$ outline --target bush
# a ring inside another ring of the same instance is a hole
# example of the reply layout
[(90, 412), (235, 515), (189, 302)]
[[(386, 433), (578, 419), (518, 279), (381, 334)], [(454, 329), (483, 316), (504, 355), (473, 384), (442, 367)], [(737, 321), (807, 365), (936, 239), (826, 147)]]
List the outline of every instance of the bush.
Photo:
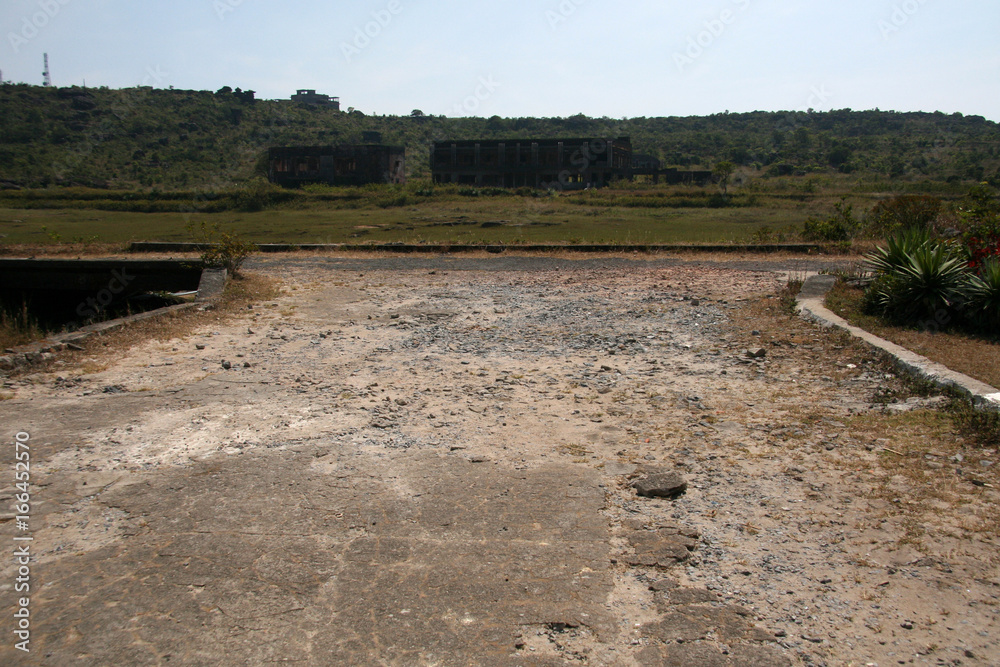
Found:
[(972, 275), (969, 280), (968, 291), (968, 302), (965, 309), (965, 313), (972, 323), (987, 332), (1000, 333), (1000, 258), (990, 258), (983, 263), (977, 275)]
[(980, 184), (971, 189), (959, 209), (959, 215), (963, 229), (963, 238), (969, 250), (970, 268), (979, 269), (991, 258), (1000, 259), (1000, 200), (988, 185)]
[(217, 223), (212, 225), (203, 222), (196, 228), (193, 223), (187, 227), (197, 241), (203, 248), (201, 258), (207, 268), (225, 268), (232, 277), (239, 277), (241, 266), (249, 256), (258, 250), (256, 244), (246, 241), (236, 232), (231, 233), (222, 231)]
[(901, 195), (888, 200), (882, 201), (875, 205), (866, 217), (866, 225), (868, 233), (873, 236), (881, 238), (902, 230), (924, 230), (931, 229), (941, 211), (942, 203), (940, 199), (936, 197), (917, 195)]
[(409, 205), (411, 202), (408, 196), (404, 193), (391, 193), (375, 199), (375, 204), (380, 208), (387, 209), (385, 208), (403, 207)]
[(262, 178), (255, 178), (238, 187), (230, 195), (233, 209), (248, 212), (254, 212), (263, 210), (281, 202), (294, 198), (295, 194), (286, 191)]
[(828, 241), (833, 242), (848, 241), (854, 238), (861, 226), (860, 222), (854, 217), (852, 205), (842, 201), (835, 205), (835, 213), (826, 219), (808, 218), (804, 224), (802, 236), (805, 240), (814, 241)]
[(880, 314), (898, 322), (912, 323), (928, 317), (936, 321), (948, 321), (957, 308), (967, 301), (968, 273), (966, 264), (959, 249), (954, 244), (931, 241), (920, 243), (919, 237), (901, 235), (893, 240), (892, 249), (880, 249), (865, 259), (877, 274), (866, 294), (868, 304)]

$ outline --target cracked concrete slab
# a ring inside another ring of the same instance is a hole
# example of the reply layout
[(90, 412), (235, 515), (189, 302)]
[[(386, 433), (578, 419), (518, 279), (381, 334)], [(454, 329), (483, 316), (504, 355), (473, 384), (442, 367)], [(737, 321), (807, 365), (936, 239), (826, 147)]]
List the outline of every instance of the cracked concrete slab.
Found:
[[(961, 532), (993, 513), (992, 487), (968, 485), (970, 494), (939, 499), (922, 525), (931, 535), (917, 553), (890, 498), (907, 495), (907, 481), (881, 475), (878, 454), (853, 429), (881, 418), (868, 397), (887, 382), (884, 372), (861, 352), (794, 316), (765, 314), (751, 323), (742, 309), (785, 284), (769, 265), (616, 259), (466, 261), (460, 258), (350, 259), (297, 257), (257, 263), (286, 280), (282, 295), (223, 321), (209, 318), (190, 334), (147, 342), (86, 365), (11, 378), (0, 415), (15, 431), (32, 433), (32, 653), (27, 657), (0, 643), (0, 664), (194, 664), (603, 665), (716, 664), (728, 666), (880, 661), (936, 643), (948, 659), (991, 652), (994, 548), (987, 538)], [(673, 499), (639, 496), (631, 481), (651, 468), (682, 472), (689, 489)], [(0, 594), (11, 601), (14, 564), (0, 562)], [(16, 534), (12, 514), (2, 514), (0, 542)], [(904, 619), (915, 619), (907, 635), (888, 635)], [(0, 501), (12, 501), (16, 490), (1, 480)], [(12, 448), (1, 448), (0, 466), (13, 467)], [(933, 578), (912, 563), (941, 563)], [(766, 347), (764, 358), (746, 359), (747, 347)], [(907, 570), (888, 581), (882, 563)], [(921, 611), (932, 590), (936, 617)]]
[(373, 465), (353, 463), (350, 476), (315, 464), (329, 458), (346, 459), (334, 443), (324, 446), (284, 447), (196, 465), (129, 485), (113, 485), (100, 496), (100, 503), (128, 515), (115, 544), (50, 559), (39, 572), (35, 643), (53, 664), (154, 664), (168, 660), (186, 665), (257, 664), (284, 660), (314, 664), (466, 664), (472, 646), (484, 664), (509, 664), (515, 636), (523, 626), (559, 623), (584, 626), (609, 639), (614, 627), (602, 605), (610, 590), (608, 526), (600, 513), (605, 501), (596, 472), (549, 467), (520, 471), (438, 454), (402, 453)]

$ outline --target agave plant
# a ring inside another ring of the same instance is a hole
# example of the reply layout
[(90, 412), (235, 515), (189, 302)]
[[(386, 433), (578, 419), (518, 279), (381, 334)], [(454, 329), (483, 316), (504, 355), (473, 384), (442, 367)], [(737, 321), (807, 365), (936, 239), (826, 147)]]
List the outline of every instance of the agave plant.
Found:
[(926, 242), (907, 252), (900, 252), (898, 248), (892, 251), (882, 251), (884, 264), (877, 269), (878, 275), (872, 285), (872, 302), (885, 314), (898, 320), (911, 321), (927, 318), (940, 320), (943, 313), (949, 313), (957, 303), (964, 301), (963, 290), (967, 288), (968, 276), (966, 263), (951, 244)]
[(865, 256), (865, 260), (869, 267), (876, 275), (890, 274), (909, 263), (909, 255), (920, 248), (926, 247), (932, 244), (933, 240), (927, 229), (915, 228), (902, 231), (889, 238), (886, 247), (877, 247), (875, 251)]
[(1000, 259), (994, 258), (983, 263), (979, 275), (971, 275), (967, 287), (967, 292), (969, 299), (965, 313), (974, 323), (983, 328), (989, 333), (996, 334), (1000, 333)]

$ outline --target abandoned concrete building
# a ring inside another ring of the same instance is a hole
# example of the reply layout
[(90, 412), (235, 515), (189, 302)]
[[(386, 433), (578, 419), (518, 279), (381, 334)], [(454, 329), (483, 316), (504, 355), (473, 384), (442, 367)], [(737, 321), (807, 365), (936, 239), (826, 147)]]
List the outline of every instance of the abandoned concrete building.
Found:
[(328, 95), (317, 93), (315, 89), (298, 89), (296, 94), (291, 96), (291, 101), (320, 106), (329, 106), (338, 111), (340, 110), (340, 104), (339, 97), (332, 97)]
[(284, 187), (296, 187), (309, 183), (323, 183), (331, 185), (405, 184), (405, 147), (382, 145), (342, 145), (336, 146), (302, 147), (274, 147), (269, 150), (269, 180)]
[(628, 136), (615, 139), (593, 138), (448, 141), (435, 142), (431, 156), (431, 168), (434, 182), (513, 188), (525, 186), (534, 188), (581, 189), (589, 186), (602, 188), (615, 180), (629, 178), (632, 156), (632, 146)]
[(676, 168), (663, 168), (660, 160), (656, 156), (645, 154), (633, 154), (630, 177), (641, 176), (651, 176), (654, 184), (658, 184), (661, 179), (666, 183), (672, 185), (682, 184), (704, 186), (712, 182), (714, 177), (712, 171), (700, 170), (680, 170)]

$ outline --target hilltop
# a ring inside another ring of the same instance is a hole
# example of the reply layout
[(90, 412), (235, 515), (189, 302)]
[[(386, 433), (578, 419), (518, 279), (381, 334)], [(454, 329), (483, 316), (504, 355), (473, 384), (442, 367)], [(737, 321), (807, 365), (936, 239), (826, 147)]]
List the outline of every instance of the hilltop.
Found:
[(666, 166), (709, 168), (723, 159), (770, 176), (841, 172), (867, 178), (943, 182), (988, 180), (1000, 184), (1000, 125), (977, 115), (880, 111), (778, 112), (725, 113), (702, 117), (592, 118), (581, 114), (564, 118), (450, 118), (414, 112), (408, 116), (373, 116), (354, 110), (342, 111), (285, 100), (255, 100), (252, 93), (224, 88), (216, 92), (149, 88), (56, 88), (0, 84), (0, 180), (15, 186), (83, 185), (92, 187), (180, 189), (223, 188), (264, 172), (268, 146), (361, 143), (364, 132), (380, 132), (384, 143), (406, 145), (409, 176), (428, 176), (428, 147), (434, 140), (514, 137), (631, 136), (635, 152), (654, 155)]

